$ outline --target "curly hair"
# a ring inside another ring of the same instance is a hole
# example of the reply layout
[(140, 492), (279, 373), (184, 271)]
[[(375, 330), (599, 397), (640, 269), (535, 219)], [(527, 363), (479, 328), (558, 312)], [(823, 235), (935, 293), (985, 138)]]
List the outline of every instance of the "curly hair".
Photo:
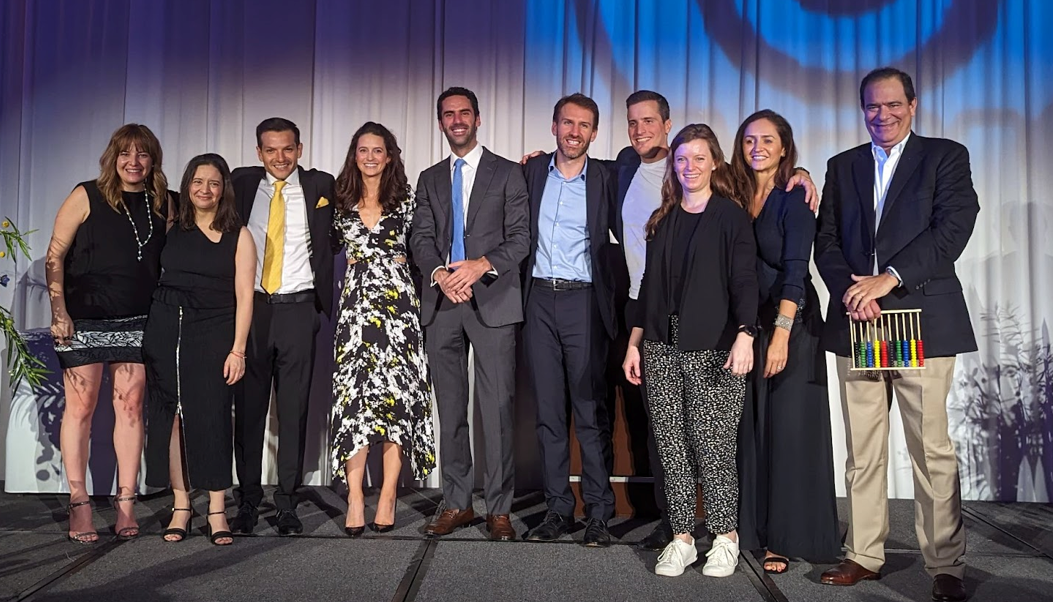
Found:
[(134, 148), (151, 156), (152, 168), (146, 178), (145, 189), (152, 198), (152, 209), (158, 215), (162, 215), (162, 211), (168, 200), (168, 181), (162, 169), (163, 154), (160, 143), (152, 131), (145, 125), (131, 123), (120, 127), (113, 133), (105, 150), (99, 159), (100, 173), (97, 182), (99, 190), (110, 207), (116, 211), (124, 205), (122, 195), (122, 181), (117, 171), (117, 160), (121, 153)]
[(683, 199), (683, 189), (675, 171), (675, 159), (678, 146), (695, 140), (702, 140), (706, 142), (716, 169), (712, 172), (710, 184), (712, 190), (715, 194), (731, 199), (734, 193), (728, 166), (716, 136), (707, 124), (690, 124), (681, 129), (671, 143), (662, 190), (662, 200), (660, 206), (653, 212), (646, 225), (646, 240), (652, 240), (659, 225)]
[(400, 149), (394, 136), (389, 129), (378, 123), (370, 121), (365, 123), (354, 133), (343, 165), (336, 179), (336, 210), (345, 214), (358, 204), (365, 192), (363, 179), (356, 162), (356, 154), (359, 140), (363, 135), (371, 134), (382, 138), (390, 161), (384, 168), (379, 189), (379, 203), (384, 214), (394, 213), (409, 197), (410, 190)]

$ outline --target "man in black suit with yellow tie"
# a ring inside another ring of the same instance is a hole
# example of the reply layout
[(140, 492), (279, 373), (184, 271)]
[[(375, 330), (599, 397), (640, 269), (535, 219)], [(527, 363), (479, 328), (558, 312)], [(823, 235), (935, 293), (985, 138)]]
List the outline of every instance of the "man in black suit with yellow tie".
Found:
[(477, 130), (481, 122), (476, 94), (465, 88), (453, 87), (440, 94), (437, 103), (438, 123), (450, 146), (450, 156), (421, 173), (415, 192), (416, 203), (410, 244), (414, 260), (427, 279), (421, 295), (421, 315), (438, 410), (440, 433), (439, 455), (443, 482), (444, 509), (426, 528), (427, 535), (442, 536), (474, 520), (472, 497), (474, 480), (469, 423), (467, 361), (469, 344), (474, 348), (475, 398), (482, 420), (486, 462), (484, 484), (488, 530), (492, 540), (509, 541), (516, 537), (509, 518), (514, 488), (513, 434), (515, 430), (513, 404), (515, 385), (515, 327), (523, 318), (519, 265), (527, 254), (529, 239), (527, 192), (520, 166), (490, 152), (478, 143)]
[(319, 311), (331, 316), (333, 292), (333, 255), (329, 238), (333, 214), (334, 178), (327, 173), (297, 166), (303, 151), (298, 128), (289, 120), (271, 117), (258, 125), (256, 132), (258, 157), (264, 166), (236, 168), (232, 175), (238, 213), (252, 235), (258, 252), (252, 322), (248, 341), (245, 378), (235, 392), (235, 465), (238, 481), (234, 492), (239, 511), (231, 526), (233, 532), (251, 534), (258, 520), (258, 508), (263, 499), (262, 468), (264, 437), (273, 381), (278, 414), (277, 489), (274, 495), (279, 535), (301, 534), (303, 527), (296, 513), (303, 476), (304, 447), (316, 335), (320, 325)]
[[(836, 354), (848, 448), (846, 467), (850, 525), (845, 541), (846, 559), (821, 575), (823, 584), (852, 585), (859, 581), (878, 578), (885, 559), (883, 543), (888, 532), (887, 490), (888, 410), (893, 390), (901, 411), (914, 477), (916, 529), (926, 570), (933, 578), (932, 599), (938, 602), (965, 600), (963, 583), (965, 543), (956, 452), (948, 433), (946, 399), (952, 384), (956, 354), (977, 350), (964, 295), (953, 265), (970, 238), (979, 209), (966, 148), (951, 140), (918, 136), (910, 128), (918, 104), (910, 76), (895, 68), (880, 68), (869, 73), (861, 82), (860, 99), (871, 142), (837, 155), (829, 161), (815, 247), (816, 264), (831, 294), (823, 340), (824, 348)], [(849, 320), (874, 320), (883, 310), (920, 309), (924, 333), (924, 369), (869, 372), (852, 371)]]

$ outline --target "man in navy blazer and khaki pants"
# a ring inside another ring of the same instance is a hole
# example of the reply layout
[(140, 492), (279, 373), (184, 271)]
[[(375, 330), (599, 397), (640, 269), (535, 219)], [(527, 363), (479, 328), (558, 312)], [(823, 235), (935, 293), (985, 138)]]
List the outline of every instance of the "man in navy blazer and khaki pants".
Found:
[[(910, 76), (892, 67), (871, 71), (861, 83), (860, 98), (871, 143), (846, 151), (829, 161), (815, 247), (815, 262), (831, 294), (823, 346), (836, 354), (848, 448), (846, 475), (850, 511), (846, 560), (821, 575), (823, 584), (852, 585), (863, 579), (877, 579), (884, 562), (884, 542), (888, 532), (887, 499), (888, 412), (892, 390), (899, 404), (914, 475), (916, 530), (927, 572), (933, 577), (932, 599), (940, 602), (966, 599), (963, 583), (965, 541), (956, 453), (948, 432), (946, 401), (952, 382), (956, 354), (977, 350), (962, 289), (954, 268), (971, 235), (979, 209), (966, 148), (951, 140), (921, 137), (911, 132), (911, 123), (917, 104)], [(884, 310), (920, 308), (924, 347), (924, 370), (852, 372), (848, 312), (854, 320), (872, 320)]]
[(437, 100), (439, 126), (450, 145), (452, 155), (421, 173), (416, 190), (416, 206), (410, 243), (414, 261), (421, 269), (426, 280), (421, 295), (421, 316), (438, 409), (444, 509), (425, 529), (429, 535), (442, 536), (474, 520), (472, 497), (474, 479), (469, 428), (467, 362), (469, 343), (474, 347), (475, 389), (484, 431), (486, 462), (484, 483), (488, 529), (492, 540), (509, 541), (516, 537), (509, 518), (514, 488), (514, 459), (515, 325), (523, 320), (519, 265), (528, 253), (529, 237), (527, 190), (520, 165), (497, 156), (478, 144), (476, 132), (481, 122), (476, 94), (464, 88), (449, 88)]

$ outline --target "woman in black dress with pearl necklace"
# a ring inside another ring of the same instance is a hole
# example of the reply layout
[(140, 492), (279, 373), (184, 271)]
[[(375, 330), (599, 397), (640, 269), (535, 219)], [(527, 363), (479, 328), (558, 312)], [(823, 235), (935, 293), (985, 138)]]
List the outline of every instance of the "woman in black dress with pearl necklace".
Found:
[(79, 183), (59, 208), (46, 258), (46, 276), (52, 311), (51, 329), (58, 359), (63, 372), (64, 404), (60, 435), (60, 450), (69, 492), (69, 540), (80, 543), (93, 543), (99, 539), (92, 522), (87, 475), (88, 445), (93, 414), (98, 401), (105, 363), (109, 365), (112, 382), (115, 420), (112, 438), (117, 463), (116, 532), (119, 539), (133, 539), (140, 532), (134, 513), (144, 435), (142, 417), (145, 381), (141, 344), (150, 301), (160, 273), (159, 259), (165, 242), (165, 226), (173, 202), (162, 167), (162, 149), (155, 135), (144, 125), (128, 123), (115, 131), (99, 161), (101, 173), (96, 180)]
[(814, 561), (833, 559), (840, 553), (840, 541), (835, 499), (825, 356), (817, 343), (823, 325), (818, 299), (808, 271), (816, 227), (815, 217), (804, 200), (804, 188), (784, 190), (795, 169), (797, 155), (790, 126), (783, 117), (767, 109), (747, 117), (737, 132), (731, 164), (738, 199), (751, 215), (757, 243), (757, 270), (760, 292), (759, 335), (755, 341), (755, 364), (739, 429), (738, 465), (741, 488), (739, 526), (742, 549), (766, 550), (763, 563), (766, 573), (785, 573), (790, 559), (798, 557)]
[(178, 214), (161, 257), (163, 273), (153, 301), (144, 337), (144, 351), (150, 395), (147, 452), (147, 485), (173, 488), (174, 503), (171, 521), (162, 536), (166, 542), (185, 540), (192, 515), (189, 494), (191, 486), (209, 491), (207, 522), (211, 543), (229, 546), (233, 541), (225, 515), (225, 492), (232, 484), (233, 432), (231, 415), (233, 386), (245, 373), (245, 349), (251, 320), (256, 253), (252, 238), (236, 216), (229, 168), (221, 156), (209, 153), (191, 159), (183, 176)]

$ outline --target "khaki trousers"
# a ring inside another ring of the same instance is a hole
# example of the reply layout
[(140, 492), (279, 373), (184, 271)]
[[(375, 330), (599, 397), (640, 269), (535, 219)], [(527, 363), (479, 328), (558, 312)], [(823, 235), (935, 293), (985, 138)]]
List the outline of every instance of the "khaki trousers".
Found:
[(926, 570), (931, 575), (948, 574), (962, 579), (964, 574), (965, 533), (961, 513), (960, 488), (956, 453), (948, 432), (946, 401), (951, 385), (955, 362), (955, 357), (926, 358), (924, 370), (904, 371), (852, 372), (850, 358), (837, 356), (836, 360), (847, 443), (846, 484), (849, 506), (849, 525), (846, 539), (847, 557), (871, 571), (879, 571), (885, 562), (884, 545), (889, 530), (887, 492), (889, 412), (893, 390), (900, 407), (906, 442), (913, 469), (915, 497), (915, 526)]

